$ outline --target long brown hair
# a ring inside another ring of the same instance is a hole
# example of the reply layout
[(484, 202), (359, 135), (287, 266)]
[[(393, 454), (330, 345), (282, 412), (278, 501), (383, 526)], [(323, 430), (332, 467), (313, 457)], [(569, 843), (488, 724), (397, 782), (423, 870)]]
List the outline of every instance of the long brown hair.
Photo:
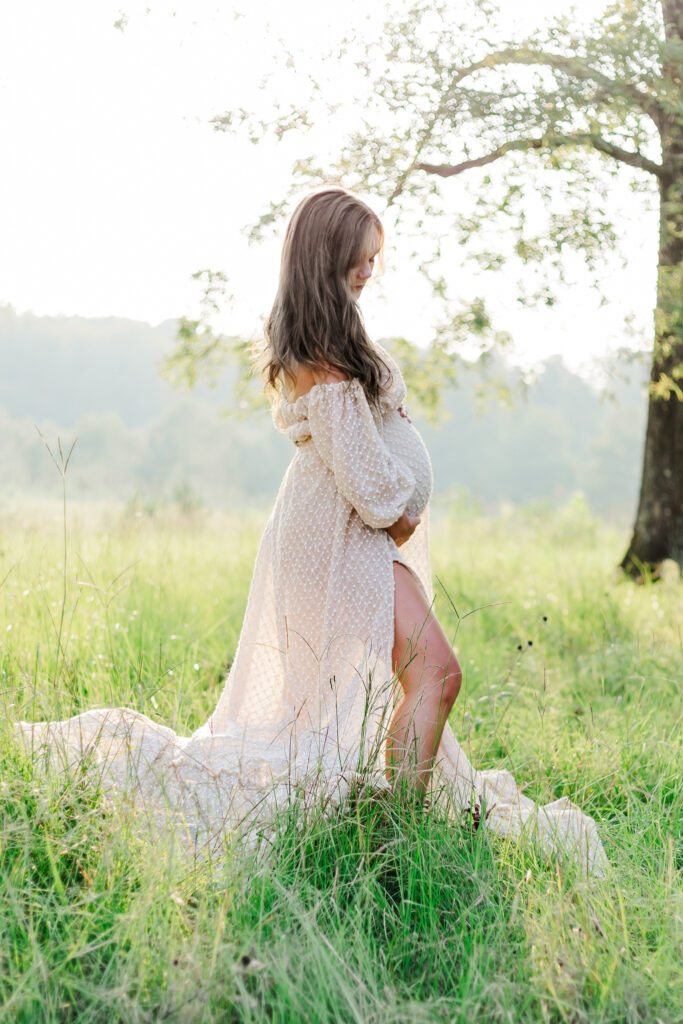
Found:
[(265, 325), (265, 346), (261, 361), (267, 386), (275, 391), (280, 390), (285, 378), (292, 384), (299, 365), (315, 369), (334, 367), (351, 378), (359, 379), (370, 402), (377, 403), (389, 371), (367, 335), (360, 310), (349, 288), (349, 271), (376, 253), (378, 243), (381, 251), (384, 235), (380, 219), (365, 203), (345, 189), (336, 186), (323, 188), (305, 197), (296, 207), (287, 227), (283, 245), (278, 292)]

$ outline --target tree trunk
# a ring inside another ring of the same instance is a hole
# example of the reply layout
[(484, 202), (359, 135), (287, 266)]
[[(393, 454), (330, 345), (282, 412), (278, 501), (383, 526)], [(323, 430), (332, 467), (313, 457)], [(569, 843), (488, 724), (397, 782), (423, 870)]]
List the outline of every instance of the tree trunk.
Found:
[[(683, 402), (671, 391), (666, 398), (650, 393), (642, 478), (638, 510), (631, 541), (621, 565), (628, 574), (637, 578), (642, 576), (644, 570), (648, 570), (656, 577), (664, 559), (673, 559), (683, 567)], [(653, 361), (651, 383), (657, 385), (666, 369), (656, 357)], [(683, 366), (683, 343), (678, 339), (677, 364)]]
[[(660, 181), (661, 202), (660, 214), (659, 262), (655, 319), (655, 337), (650, 384), (648, 419), (639, 505), (632, 538), (621, 565), (631, 576), (638, 577), (647, 569), (657, 576), (659, 567), (665, 559), (673, 559), (683, 567), (683, 119), (674, 113), (661, 124), (662, 164), (667, 173)], [(683, 39), (683, 0), (664, 0), (662, 5), (667, 38)], [(680, 67), (664, 66), (664, 76), (679, 88), (683, 73)]]
[[(640, 576), (644, 567), (657, 575), (658, 567), (664, 559), (673, 559), (683, 566), (683, 402), (680, 397), (683, 379), (678, 375), (683, 368), (683, 216), (675, 217), (672, 206), (681, 204), (680, 198), (674, 205), (663, 197), (661, 207), (660, 250), (654, 352), (651, 372), (648, 419), (639, 505), (632, 539), (621, 566), (632, 576)], [(665, 185), (662, 191), (675, 191)]]

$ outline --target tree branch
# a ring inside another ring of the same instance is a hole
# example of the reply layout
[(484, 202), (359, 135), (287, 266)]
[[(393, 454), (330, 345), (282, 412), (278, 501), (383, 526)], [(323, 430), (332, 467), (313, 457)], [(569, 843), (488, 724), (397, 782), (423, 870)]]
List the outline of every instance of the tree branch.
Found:
[(464, 161), (458, 164), (442, 164), (418, 163), (415, 168), (444, 178), (453, 176), (475, 167), (484, 166), (501, 158), (508, 152), (547, 148), (557, 148), (561, 146), (574, 144), (587, 145), (614, 158), (619, 161), (638, 168), (660, 177), (664, 175), (664, 167), (649, 160), (638, 152), (632, 152), (621, 148), (597, 135), (590, 133), (574, 133), (567, 135), (546, 135), (536, 138), (512, 140), (503, 144), (492, 152), (481, 157)]
[(456, 75), (457, 82), (476, 71), (509, 63), (524, 64), (539, 64), (551, 67), (564, 72), (571, 77), (595, 82), (611, 95), (622, 95), (628, 97), (648, 115), (659, 129), (664, 112), (657, 100), (640, 91), (635, 85), (622, 81), (616, 81), (588, 64), (581, 58), (549, 53), (524, 47), (495, 51), (476, 63), (460, 70)]

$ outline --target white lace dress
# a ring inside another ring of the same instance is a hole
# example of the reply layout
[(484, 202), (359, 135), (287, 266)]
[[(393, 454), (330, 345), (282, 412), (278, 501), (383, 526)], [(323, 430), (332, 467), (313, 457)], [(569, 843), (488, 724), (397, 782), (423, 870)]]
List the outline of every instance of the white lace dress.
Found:
[[(194, 849), (220, 850), (227, 834), (252, 838), (287, 800), (319, 796), (338, 804), (355, 778), (385, 788), (384, 736), (399, 693), (390, 662), (394, 636), (394, 560), (402, 561), (415, 575), (432, 601), (427, 508), (432, 488), (431, 462), (420, 436), (401, 411), (406, 391), (400, 372), (386, 352), (379, 349), (393, 376), (378, 410), (371, 409), (358, 380), (318, 385), (292, 404), (283, 398), (273, 411), (276, 426), (297, 445), (258, 549), (238, 650), (222, 694), (209, 721), (190, 737), (182, 737), (138, 712), (124, 708), (92, 710), (63, 722), (19, 723), (18, 730), (27, 748), (45, 754), (54, 768), (86, 763), (106, 788), (124, 793), (132, 810), (141, 812), (167, 832), (181, 833)], [(472, 767), (447, 724), (439, 749), (433, 782), (435, 798), (445, 800), (455, 814), (483, 801), (488, 809), (487, 826), (500, 834), (533, 833), (546, 850), (572, 854), (590, 873), (603, 874), (607, 863), (594, 823), (566, 799), (540, 808), (520, 793), (509, 772), (478, 772)], [(422, 523), (400, 551), (385, 531), (405, 511), (422, 514)]]

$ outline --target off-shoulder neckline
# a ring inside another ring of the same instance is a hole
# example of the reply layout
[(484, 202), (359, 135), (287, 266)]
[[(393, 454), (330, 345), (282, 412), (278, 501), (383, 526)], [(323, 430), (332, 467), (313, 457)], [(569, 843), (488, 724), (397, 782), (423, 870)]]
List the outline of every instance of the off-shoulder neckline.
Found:
[(286, 397), (282, 392), (280, 395), (280, 403), (286, 405), (291, 408), (295, 408), (306, 399), (315, 391), (319, 391), (323, 389), (339, 389), (343, 387), (348, 390), (353, 385), (361, 386), (358, 378), (351, 378), (346, 380), (325, 382), (312, 385), (310, 389), (292, 401)]

